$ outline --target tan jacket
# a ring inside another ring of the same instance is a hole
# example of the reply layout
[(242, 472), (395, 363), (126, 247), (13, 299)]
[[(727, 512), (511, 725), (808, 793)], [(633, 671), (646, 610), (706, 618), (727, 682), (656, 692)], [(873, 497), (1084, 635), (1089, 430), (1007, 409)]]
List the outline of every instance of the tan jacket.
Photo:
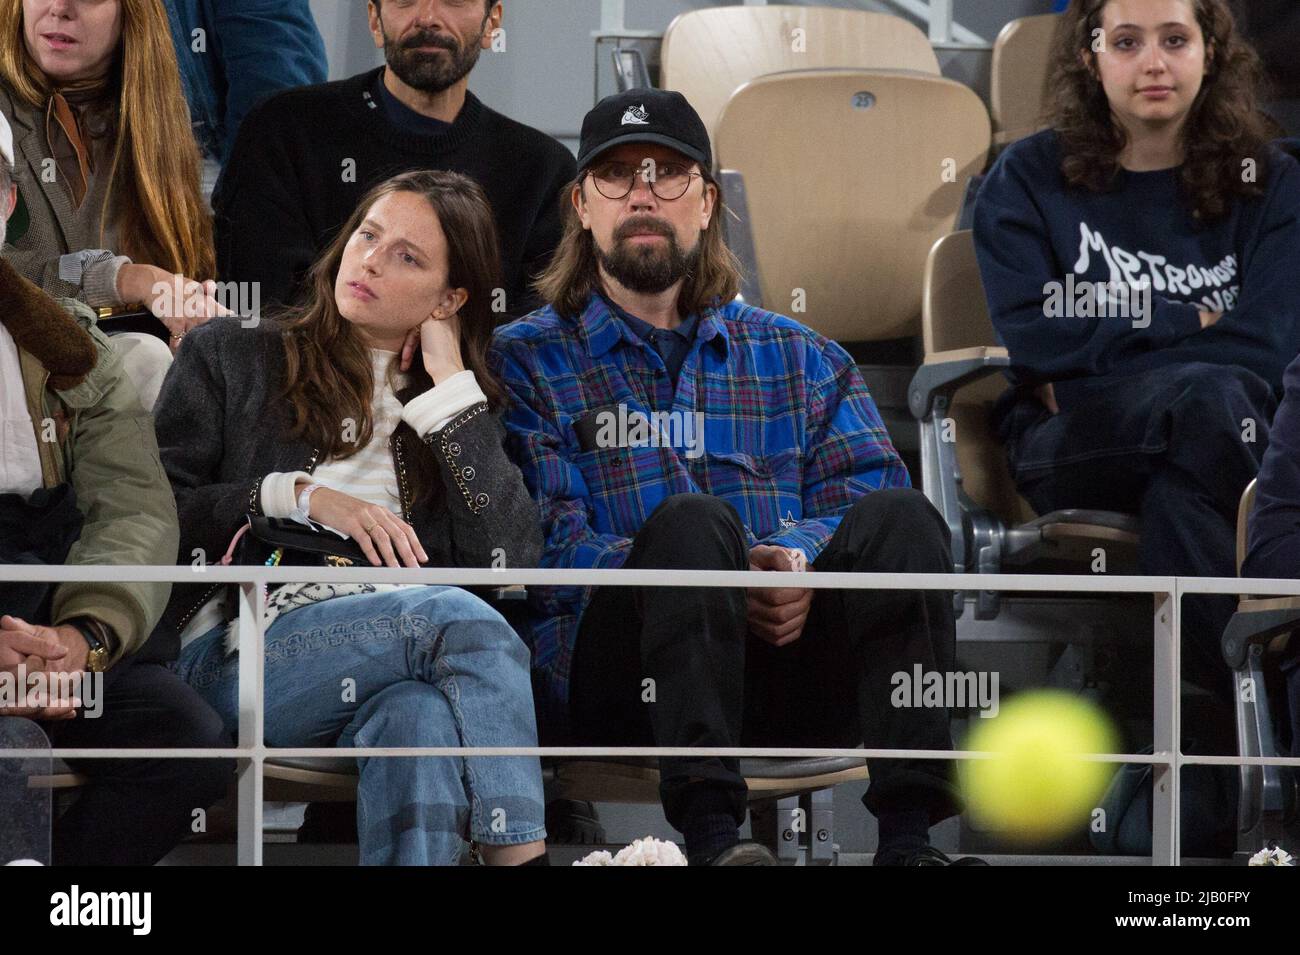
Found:
[[(70, 481), (85, 519), (81, 536), (67, 557), (67, 565), (168, 566), (176, 563), (179, 534), (174, 498), (160, 460), (151, 416), (142, 406), (107, 338), (95, 326), (93, 313), (84, 305), (69, 299), (54, 301), (0, 260), (0, 319), (17, 343), (27, 405), (35, 428), (45, 488)], [(58, 625), (79, 616), (91, 617), (111, 627), (119, 640), (113, 662), (143, 647), (168, 602), (171, 584), (125, 583), (108, 579), (95, 583), (63, 583), (55, 590), (51, 624)]]

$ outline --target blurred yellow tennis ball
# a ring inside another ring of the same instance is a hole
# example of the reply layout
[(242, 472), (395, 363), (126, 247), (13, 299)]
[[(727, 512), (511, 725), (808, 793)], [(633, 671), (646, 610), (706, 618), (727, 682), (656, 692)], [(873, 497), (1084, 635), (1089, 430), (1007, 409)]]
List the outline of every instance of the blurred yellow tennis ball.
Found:
[(1062, 691), (1031, 691), (1012, 698), (993, 719), (976, 719), (965, 741), (964, 749), (998, 754), (994, 758), (962, 760), (959, 773), (971, 820), (1012, 840), (1030, 842), (1056, 838), (1087, 821), (1114, 773), (1115, 764), (1079, 759), (1080, 755), (1115, 752), (1116, 737), (1106, 716), (1089, 701)]

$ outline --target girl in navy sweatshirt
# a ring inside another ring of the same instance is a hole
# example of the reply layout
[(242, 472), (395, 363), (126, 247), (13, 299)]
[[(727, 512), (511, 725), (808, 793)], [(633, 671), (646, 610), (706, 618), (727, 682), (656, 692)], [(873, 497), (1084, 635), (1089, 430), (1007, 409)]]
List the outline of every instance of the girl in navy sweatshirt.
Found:
[[(1233, 576), (1235, 504), (1262, 457), (1283, 371), (1300, 350), (1300, 165), (1269, 142), (1277, 131), (1257, 107), (1260, 60), (1238, 35), (1224, 0), (1071, 0), (1052, 51), (1050, 128), (1013, 145), (1000, 157), (978, 197), (975, 225), (977, 252), (995, 329), (1010, 355), (1009, 388), (993, 413), (1019, 490), (1040, 514), (1069, 507), (1132, 512), (1140, 518), (1140, 570), (1151, 575)], [(1227, 700), (1231, 682), (1217, 644), (1234, 606), (1230, 598), (1203, 597), (1184, 601), (1184, 675)]]

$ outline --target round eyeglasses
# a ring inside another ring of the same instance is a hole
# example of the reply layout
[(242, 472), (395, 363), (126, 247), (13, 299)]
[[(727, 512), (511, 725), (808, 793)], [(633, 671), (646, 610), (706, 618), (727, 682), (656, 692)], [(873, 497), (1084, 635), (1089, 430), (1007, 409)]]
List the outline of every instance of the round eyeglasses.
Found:
[(598, 192), (607, 199), (618, 200), (626, 198), (634, 188), (638, 178), (647, 183), (653, 194), (662, 201), (673, 201), (682, 197), (689, 188), (694, 178), (703, 178), (702, 174), (689, 171), (686, 165), (675, 163), (656, 164), (652, 159), (647, 159), (640, 165), (618, 162), (605, 163), (592, 168), (589, 173)]

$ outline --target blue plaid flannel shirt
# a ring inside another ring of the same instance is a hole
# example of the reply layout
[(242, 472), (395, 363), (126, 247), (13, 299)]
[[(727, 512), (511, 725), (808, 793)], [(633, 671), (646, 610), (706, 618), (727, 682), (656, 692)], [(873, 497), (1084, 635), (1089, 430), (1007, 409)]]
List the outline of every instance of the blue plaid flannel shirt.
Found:
[[(801, 549), (811, 565), (832, 537), (844, 512), (860, 497), (877, 489), (910, 486), (909, 478), (854, 362), (841, 347), (789, 318), (736, 302), (702, 312), (695, 340), (681, 370), (676, 392), (659, 354), (613, 314), (602, 296), (593, 293), (582, 315), (565, 319), (548, 306), (497, 330), (491, 364), (508, 389), (507, 446), (540, 506), (545, 542), (543, 568), (619, 568), (625, 561), (635, 534), (660, 502), (675, 494), (705, 492), (732, 503), (747, 528), (751, 546), (762, 543)], [(548, 704), (567, 708), (570, 669), (578, 624), (592, 587), (530, 588), (530, 635), (534, 668), (541, 671)], [(664, 447), (655, 439), (636, 447), (582, 448), (574, 422), (620, 405), (647, 416), (654, 412), (702, 413), (702, 449)]]

